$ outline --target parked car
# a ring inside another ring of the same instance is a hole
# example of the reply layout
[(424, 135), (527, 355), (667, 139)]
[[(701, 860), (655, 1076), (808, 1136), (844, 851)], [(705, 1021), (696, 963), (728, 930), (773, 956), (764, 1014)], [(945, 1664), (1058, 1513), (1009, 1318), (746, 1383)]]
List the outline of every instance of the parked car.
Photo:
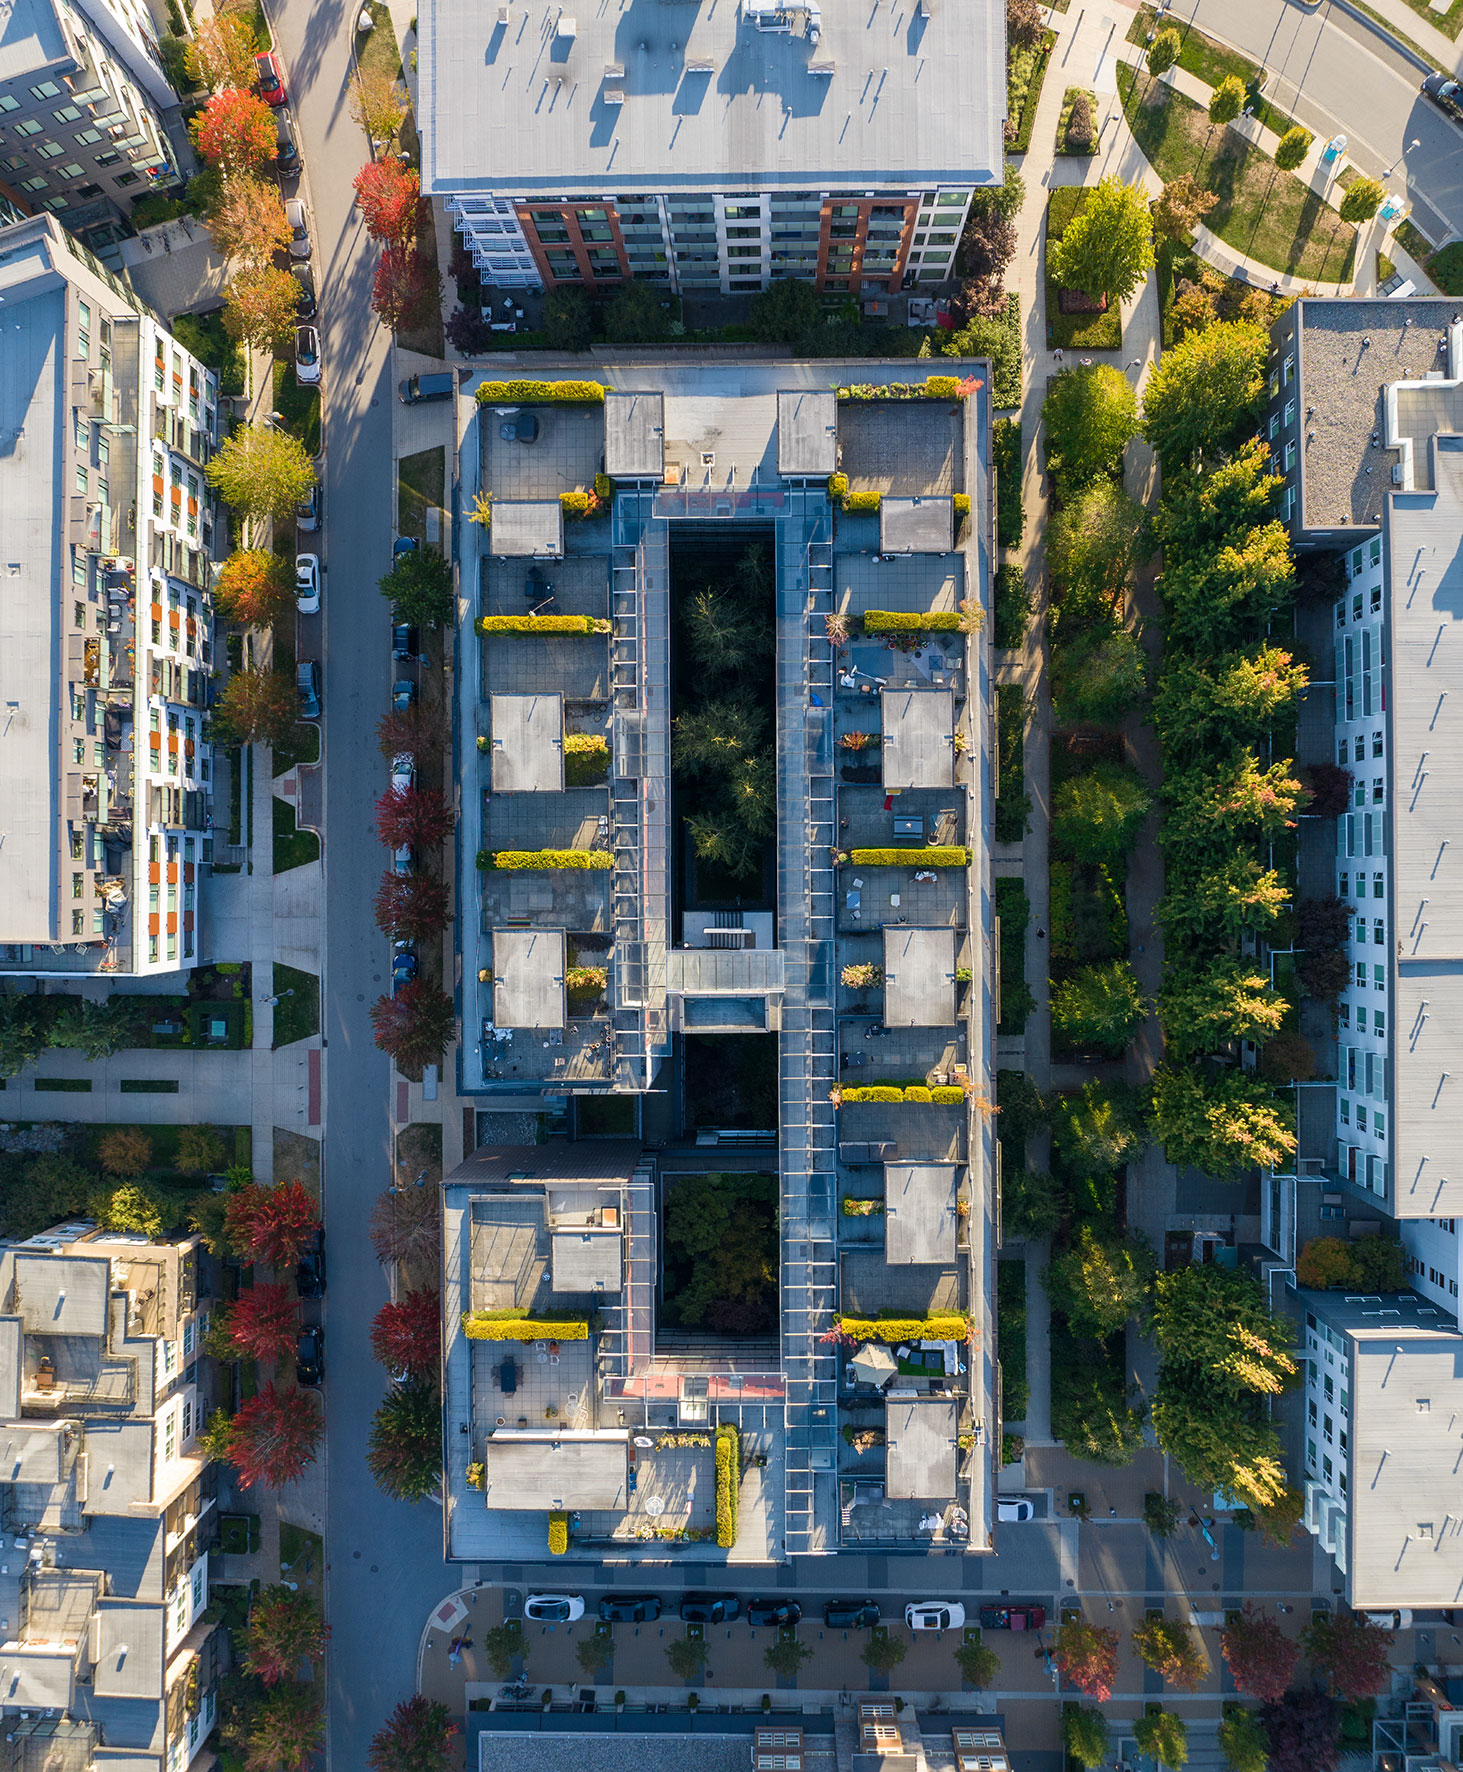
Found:
[(315, 661), (302, 661), (297, 664), (296, 678), (301, 717), (306, 720), (315, 720), (321, 718), (321, 676), (319, 664)]
[(316, 314), (317, 298), (313, 273), (310, 265), (302, 260), (296, 260), (290, 264), (290, 270), (300, 288), (300, 297), (296, 311), (299, 319), (312, 320)]
[(414, 759), (409, 753), (399, 753), (392, 758), (390, 786), (394, 791), (404, 792), (414, 785), (416, 773)]
[(296, 1358), (296, 1376), (299, 1384), (310, 1387), (318, 1387), (323, 1381), (323, 1335), (320, 1326), (306, 1325), (301, 1328), (297, 1341)]
[(276, 171), (282, 183), (299, 177), (301, 169), (301, 161), (293, 123), (287, 111), (282, 107), (276, 115)]
[(688, 1593), (681, 1599), (680, 1614), (682, 1622), (690, 1623), (717, 1624), (735, 1620), (740, 1616), (741, 1604), (739, 1598), (733, 1595), (709, 1593)]
[(1028, 1499), (1022, 1498), (998, 1499), (997, 1508), (998, 1521), (1011, 1523), (1029, 1521), (1035, 1517), (1034, 1504)]
[(259, 95), (267, 104), (277, 107), (282, 106), (288, 101), (281, 65), (277, 55), (273, 51), (256, 54), (254, 60), (255, 74)]
[(524, 1615), (526, 1619), (543, 1622), (573, 1622), (583, 1617), (585, 1610), (585, 1602), (582, 1596), (577, 1595), (544, 1593), (528, 1595), (524, 1603)]
[(747, 1603), (747, 1620), (750, 1626), (795, 1626), (802, 1619), (801, 1607), (795, 1602), (783, 1600), (753, 1599)]
[(825, 1625), (829, 1628), (842, 1629), (859, 1629), (871, 1627), (879, 1622), (881, 1615), (879, 1605), (872, 1599), (858, 1600), (834, 1600), (826, 1602), (824, 1608)]
[(411, 707), (417, 697), (417, 685), (413, 680), (403, 678), (394, 682), (392, 690), (392, 711), (403, 712)]
[(403, 403), (412, 404), (451, 399), (456, 391), (456, 375), (451, 371), (421, 375), (413, 375), (399, 383), (399, 397)]
[(627, 1622), (636, 1623), (653, 1622), (661, 1616), (662, 1601), (655, 1595), (608, 1595), (600, 1599), (598, 1606), (598, 1616), (601, 1622)]
[(1434, 71), (1421, 82), (1421, 91), (1439, 107), (1458, 121), (1463, 122), (1463, 86), (1454, 76)]
[(316, 1226), (313, 1243), (302, 1252), (296, 1267), (296, 1280), (297, 1290), (301, 1298), (318, 1299), (324, 1295), (326, 1282), (325, 1249), (323, 1226)]
[(1368, 1611), (1364, 1613), (1367, 1622), (1379, 1628), (1392, 1632), (1411, 1629), (1413, 1625), (1413, 1613), (1409, 1607), (1376, 1611)]
[(312, 615), (318, 613), (320, 608), (320, 560), (318, 555), (313, 553), (303, 553), (296, 556), (296, 587), (298, 612), (303, 615)]
[(321, 379), (321, 350), (318, 329), (312, 324), (297, 326), (295, 341), (295, 368), (297, 381), (303, 386), (318, 385)]
[(286, 199), (283, 207), (292, 235), (288, 250), (291, 257), (303, 260), (311, 258), (311, 244), (309, 236), (308, 213), (302, 200), (296, 197)]
[(393, 990), (400, 985), (413, 981), (418, 976), (419, 966), (418, 957), (414, 947), (407, 941), (398, 939), (394, 945), (392, 959), (392, 970)]
[(403, 555), (419, 551), (420, 543), (416, 538), (410, 537), (397, 537), (393, 545), (393, 562)]
[(539, 433), (539, 421), (533, 413), (520, 409), (515, 413), (502, 417), (500, 423), (500, 438), (506, 441), (516, 441), (528, 444), (535, 442)]
[(413, 660), (420, 655), (420, 636), (418, 628), (410, 624), (394, 623), (392, 630), (392, 651), (393, 659), (400, 662)]
[(914, 1632), (959, 1629), (964, 1626), (966, 1615), (964, 1605), (958, 1602), (927, 1601), (912, 1603), (906, 1607), (905, 1620), (907, 1628)]
[(1039, 1630), (1044, 1626), (1046, 1618), (1044, 1607), (1037, 1605), (1024, 1606), (1008, 1606), (982, 1607), (979, 1612), (979, 1623), (983, 1629), (1020, 1631)]
[[(320, 530), (323, 517), (323, 483), (319, 478), (296, 508), (296, 522), (298, 530), (312, 532)], [(315, 466), (318, 476), (321, 465), (317, 458)]]
[(392, 859), (393, 872), (399, 876), (411, 875), (415, 870), (417, 858), (414, 849), (409, 845), (401, 845), (393, 850)]

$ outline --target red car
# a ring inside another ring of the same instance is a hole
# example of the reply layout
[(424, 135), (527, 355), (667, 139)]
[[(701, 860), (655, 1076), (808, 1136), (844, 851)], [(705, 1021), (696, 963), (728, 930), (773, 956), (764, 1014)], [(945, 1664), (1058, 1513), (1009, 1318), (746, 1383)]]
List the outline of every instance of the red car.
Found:
[(256, 79), (260, 96), (270, 105), (276, 107), (283, 106), (287, 100), (287, 92), (284, 84), (281, 65), (277, 55), (271, 51), (255, 55)]

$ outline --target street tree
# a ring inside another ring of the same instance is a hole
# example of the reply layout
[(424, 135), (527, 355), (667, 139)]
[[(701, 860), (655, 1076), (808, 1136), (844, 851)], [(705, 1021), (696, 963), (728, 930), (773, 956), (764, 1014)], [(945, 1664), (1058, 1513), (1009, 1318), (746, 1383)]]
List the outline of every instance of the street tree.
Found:
[(1389, 1656), (1395, 1633), (1371, 1622), (1364, 1614), (1354, 1612), (1338, 1613), (1315, 1613), (1303, 1637), (1306, 1656), (1313, 1669), (1323, 1675), (1334, 1694), (1347, 1703), (1371, 1698), (1389, 1687), (1391, 1678)]
[(254, 1714), (245, 1759), (246, 1772), (307, 1772), (324, 1739), (325, 1723), (322, 1703), (312, 1687), (291, 1681), (277, 1686), (267, 1694)]
[(396, 332), (423, 326), (440, 300), (441, 280), (416, 250), (415, 245), (403, 246), (393, 244), (385, 247), (380, 255), (372, 285), (371, 306), (382, 323)]
[(294, 1677), (302, 1661), (318, 1662), (322, 1658), (330, 1632), (314, 1599), (307, 1593), (293, 1591), (282, 1583), (267, 1586), (255, 1594), (250, 1605), (244, 1641), (244, 1669), (270, 1686)]
[(1070, 369), (1050, 380), (1043, 406), (1043, 422), (1048, 448), (1048, 466), (1062, 488), (1064, 497), (1073, 497), (1091, 481), (1109, 476), (1120, 462), (1125, 444), (1138, 432), (1136, 394), (1126, 375), (1108, 364)]
[(1269, 1746), (1269, 1772), (1335, 1772), (1339, 1757), (1342, 1724), (1340, 1706), (1323, 1691), (1302, 1689), (1289, 1691), (1277, 1703), (1265, 1705), (1261, 1714), (1263, 1730)]
[(1063, 727), (1086, 725), (1114, 727), (1145, 700), (1147, 685), (1147, 658), (1138, 635), (1113, 623), (1085, 622), (1071, 638), (1059, 626), (1051, 650), (1051, 694), (1054, 718)]
[(388, 759), (404, 754), (412, 756), (419, 764), (426, 760), (434, 760), (443, 754), (447, 738), (446, 726), (439, 703), (418, 698), (405, 708), (389, 710), (377, 723), (377, 742), (381, 754)]
[(1062, 1678), (1077, 1690), (1101, 1704), (1110, 1698), (1118, 1669), (1119, 1634), (1116, 1630), (1098, 1626), (1078, 1616), (1061, 1621), (1053, 1634), (1052, 1656)]
[(964, 1685), (977, 1689), (985, 1689), (996, 1683), (1001, 1671), (1000, 1659), (996, 1652), (982, 1642), (957, 1644), (954, 1654)]
[(888, 1675), (902, 1663), (908, 1652), (908, 1642), (889, 1627), (878, 1627), (872, 1631), (860, 1650), (860, 1658), (871, 1672)]
[(287, 611), (294, 597), (294, 582), (288, 558), (270, 551), (258, 548), (237, 550), (224, 561), (218, 572), (213, 592), (216, 611), (227, 620), (247, 628), (269, 629)]
[(1071, 1243), (1054, 1256), (1044, 1279), (1052, 1298), (1060, 1300), (1073, 1334), (1100, 1341), (1122, 1329), (1130, 1319), (1145, 1320), (1150, 1306), (1156, 1263), (1152, 1248), (1140, 1235), (1101, 1234), (1089, 1224), (1081, 1225)]
[(1157, 33), (1148, 49), (1146, 57), (1147, 70), (1152, 77), (1157, 78), (1177, 64), (1181, 51), (1181, 41), (1178, 31), (1170, 26)]
[(377, 243), (410, 246), (415, 242), (427, 208), (426, 201), (421, 195), (419, 174), (394, 157), (387, 156), (364, 165), (353, 181), (357, 204), (368, 233)]
[(317, 481), (315, 471), (302, 440), (265, 422), (240, 425), (218, 448), (204, 470), (210, 484), (231, 507), (243, 517), (269, 518), (280, 523), (292, 517), (295, 509)]
[(457, 1756), (454, 1744), (459, 1729), (445, 1704), (417, 1693), (399, 1702), (384, 1725), (373, 1737), (367, 1752), (367, 1760), (372, 1772), (452, 1772)]
[(1225, 322), (1190, 334), (1163, 352), (1145, 387), (1143, 399), (1143, 432), (1162, 457), (1166, 475), (1200, 455), (1212, 463), (1244, 434), (1256, 430), (1264, 397), (1269, 338), (1265, 330), (1249, 322)]
[(1362, 177), (1354, 181), (1346, 190), (1341, 200), (1339, 211), (1342, 220), (1356, 224), (1371, 220), (1376, 214), (1386, 195), (1383, 185), (1375, 178)]
[(390, 1373), (402, 1371), (424, 1377), (438, 1372), (441, 1352), (440, 1292), (434, 1287), (403, 1291), (399, 1297), (383, 1304), (371, 1323), (370, 1336), (373, 1355)]
[(1140, 1750), (1165, 1767), (1176, 1772), (1186, 1764), (1188, 1757), (1188, 1725), (1181, 1717), (1155, 1707), (1133, 1722), (1133, 1736)]
[(414, 1502), (425, 1500), (440, 1488), (443, 1465), (441, 1402), (435, 1385), (415, 1376), (407, 1382), (391, 1386), (376, 1412), (368, 1438), (367, 1463), (379, 1487), (393, 1499)]
[(436, 1193), (425, 1188), (406, 1187), (393, 1194), (385, 1191), (379, 1194), (372, 1210), (368, 1232), (377, 1258), (385, 1266), (398, 1264), (417, 1273), (435, 1273), (439, 1262), (441, 1243), (440, 1211)]
[(227, 284), (223, 320), (225, 329), (231, 337), (258, 351), (278, 352), (285, 348), (293, 337), (302, 290), (298, 278), (272, 265), (256, 265), (240, 270)]
[(1155, 264), (1149, 206), (1141, 184), (1126, 185), (1113, 174), (1088, 189), (1084, 205), (1067, 225), (1059, 240), (1048, 243), (1047, 262), (1049, 274), (1060, 287), (1077, 290), (1094, 300), (1104, 297), (1116, 305), (1132, 294)]
[(227, 1312), (227, 1332), (234, 1357), (276, 1363), (288, 1358), (295, 1350), (300, 1324), (299, 1304), (287, 1286), (278, 1282), (259, 1282), (242, 1290)]
[(297, 1178), (265, 1184), (251, 1182), (228, 1193), (225, 1220), (228, 1239), (245, 1258), (282, 1268), (294, 1266), (313, 1240), (320, 1220), (314, 1201)]
[(1110, 1733), (1106, 1719), (1099, 1708), (1067, 1702), (1062, 1709), (1062, 1744), (1068, 1756), (1090, 1772), (1097, 1772), (1108, 1765), (1110, 1754)]
[(1254, 1711), (1237, 1706), (1228, 1706), (1218, 1729), (1218, 1742), (1231, 1772), (1267, 1772), (1270, 1762), (1268, 1737), (1262, 1722)]
[(1146, 511), (1114, 481), (1106, 477), (1096, 480), (1063, 505), (1050, 526), (1048, 536), (1048, 560), (1054, 580), (1060, 588), (1063, 620), (1072, 605), (1080, 616), (1100, 608), (1110, 610), (1120, 600), (1145, 549), (1148, 527)]
[(1221, 1179), (1237, 1179), (1249, 1168), (1281, 1168), (1296, 1149), (1293, 1109), (1269, 1086), (1245, 1072), (1229, 1070), (1209, 1077), (1187, 1068), (1161, 1066), (1153, 1077), (1153, 1135), (1171, 1163), (1190, 1166)]
[(390, 871), (383, 875), (374, 903), (377, 926), (390, 937), (415, 941), (428, 940), (441, 934), (450, 920), (448, 884), (430, 871), (420, 869), (405, 875)]
[(194, 146), (203, 159), (226, 175), (256, 173), (277, 156), (276, 124), (270, 107), (254, 93), (237, 87), (227, 87), (215, 93), (191, 124)]
[(1219, 201), (1217, 194), (1203, 186), (1193, 175), (1186, 173), (1168, 181), (1160, 194), (1151, 204), (1151, 218), (1155, 233), (1173, 242), (1188, 244), (1192, 239), (1196, 228)]
[(1132, 1629), (1132, 1639), (1134, 1647), (1143, 1663), (1180, 1691), (1191, 1692), (1197, 1689), (1210, 1674), (1211, 1664), (1201, 1641), (1187, 1623), (1163, 1618), (1146, 1618)]
[(380, 63), (374, 61), (357, 67), (352, 77), (349, 101), (351, 115), (373, 144), (387, 144), (392, 138), (407, 113), (406, 94), (400, 80)]
[(410, 786), (402, 788), (389, 788), (376, 802), (376, 818), (378, 834), (383, 845), (391, 849), (408, 846), (428, 851), (440, 848), (452, 831), (455, 819), (440, 790), (431, 787)]
[(438, 1063), (455, 1036), (455, 1011), (452, 999), (426, 980), (418, 978), (403, 986), (395, 995), (382, 995), (370, 1010), (376, 1044), (392, 1058), (404, 1075), (418, 1074), (428, 1064)]
[(1244, 84), (1237, 75), (1228, 75), (1212, 91), (1208, 108), (1211, 125), (1223, 127), (1234, 121), (1244, 108), (1246, 94)]
[[(499, 1625), (487, 1627), (482, 1634), (482, 1645), (484, 1657), (497, 1678), (506, 1679), (512, 1674), (514, 1660), (526, 1661), (529, 1646), (524, 1636), (521, 1620), (511, 1619)], [(404, 1772), (415, 1772), (415, 1766), (406, 1768)]]
[(801, 1642), (795, 1637), (784, 1638), (779, 1635), (764, 1649), (763, 1660), (765, 1668), (779, 1678), (795, 1680), (804, 1663), (813, 1657), (812, 1645)]
[(276, 185), (239, 172), (224, 178), (217, 197), (206, 214), (205, 225), (217, 251), (223, 258), (247, 267), (261, 267), (269, 263), (274, 254), (288, 246), (293, 235)]
[(1007, 0), (1005, 5), (1008, 44), (1033, 49), (1041, 43), (1045, 29), (1045, 25), (1039, 0)]
[(438, 627), (451, 622), (456, 614), (451, 563), (433, 550), (420, 548), (396, 556), (390, 569), (379, 581), (380, 593), (390, 603), (394, 620), (426, 627)]
[(1291, 1683), (1299, 1651), (1299, 1645), (1282, 1630), (1277, 1620), (1246, 1602), (1239, 1613), (1231, 1615), (1220, 1635), (1221, 1653), (1238, 1692), (1265, 1702), (1278, 1702)]
[(184, 53), (187, 73), (197, 86), (216, 92), (229, 87), (245, 90), (252, 88), (255, 80), (255, 44), (252, 31), (244, 20), (236, 16), (215, 16), (195, 19), (193, 36), (188, 42)]
[(700, 1675), (708, 1656), (708, 1649), (703, 1637), (692, 1638), (688, 1635), (670, 1640), (665, 1646), (666, 1659), (672, 1672), (683, 1681), (695, 1679)]
[(226, 744), (266, 743), (280, 746), (292, 735), (298, 718), (299, 702), (295, 684), (282, 672), (256, 665), (233, 671), (214, 704), (212, 717), (214, 733)]
[(227, 1456), (237, 1473), (236, 1482), (241, 1489), (260, 1483), (277, 1489), (298, 1480), (314, 1460), (323, 1429), (318, 1405), (312, 1393), (293, 1386), (279, 1391), (272, 1380), (242, 1405), (230, 1421)]
[(1252, 962), (1221, 956), (1196, 956), (1193, 962), (1181, 967), (1169, 966), (1159, 996), (1159, 1016), (1170, 1061), (1181, 1063), (1224, 1048), (1240, 1040), (1262, 1041), (1280, 1030), (1289, 1006), (1286, 998), (1274, 989), (1267, 971), (1258, 971)]
[(1117, 1057), (1146, 1017), (1145, 1001), (1136, 975), (1127, 960), (1117, 959), (1080, 967), (1052, 987), (1050, 1011), (1052, 1031), (1062, 1045), (1080, 1051), (1093, 1051)]
[(1275, 163), (1280, 170), (1292, 171), (1299, 167), (1307, 155), (1314, 139), (1312, 133), (1299, 125), (1292, 125), (1281, 138), (1275, 153)]

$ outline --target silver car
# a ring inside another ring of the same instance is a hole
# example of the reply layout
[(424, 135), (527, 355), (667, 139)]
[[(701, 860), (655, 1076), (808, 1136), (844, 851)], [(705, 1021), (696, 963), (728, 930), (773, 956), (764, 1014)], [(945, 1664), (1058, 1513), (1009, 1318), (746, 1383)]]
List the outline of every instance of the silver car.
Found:
[(309, 236), (308, 215), (303, 201), (296, 197), (287, 199), (284, 203), (284, 213), (293, 234), (288, 249), (290, 257), (307, 261), (311, 256), (311, 245)]

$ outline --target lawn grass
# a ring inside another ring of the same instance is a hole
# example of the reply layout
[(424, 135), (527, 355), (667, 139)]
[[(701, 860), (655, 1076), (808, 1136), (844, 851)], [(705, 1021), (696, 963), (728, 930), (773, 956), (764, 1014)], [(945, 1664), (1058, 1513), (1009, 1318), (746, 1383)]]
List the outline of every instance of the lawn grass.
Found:
[(301, 440), (312, 458), (319, 455), (321, 447), (321, 399), (319, 386), (304, 386), (299, 383), (293, 364), (276, 362), (273, 367), (273, 391), (274, 409), (282, 416), (289, 431)]
[(118, 1086), (121, 1093), (147, 1094), (178, 1094), (180, 1086), (178, 1080), (148, 1078), (142, 1079), (121, 1079)]
[(1309, 280), (1348, 283), (1353, 275), (1357, 231), (1298, 179), (1277, 169), (1269, 155), (1231, 130), (1211, 127), (1205, 110), (1186, 97), (1132, 69), (1119, 66), (1117, 78), (1127, 120), (1141, 151), (1165, 182), (1189, 173), (1220, 199), (1205, 221), (1210, 230), (1234, 249), (1278, 270)]
[(1456, 40), (1463, 29), (1463, 0), (1454, 0), (1446, 12), (1439, 12), (1432, 9), (1427, 0), (1408, 0), (1408, 4), (1427, 22), (1450, 38)]
[(1028, 712), (1023, 688), (1018, 683), (998, 686), (996, 724), (998, 757), (996, 802), (994, 816), (994, 835), (997, 842), (1022, 842), (1030, 820), (1031, 801), (1024, 784), (1024, 738)]
[[(1257, 121), (1282, 136), (1293, 124), (1293, 119), (1264, 100), (1257, 82), (1263, 78), (1263, 69), (1239, 51), (1221, 43), (1174, 17), (1165, 15), (1161, 27), (1177, 29), (1181, 43), (1178, 66), (1214, 88), (1231, 75), (1239, 78), (1247, 90), (1247, 104)], [(1127, 42), (1147, 48), (1149, 33), (1159, 30), (1156, 12), (1152, 6), (1142, 6), (1127, 34)]]
[(1451, 296), (1463, 295), (1463, 241), (1456, 241), (1443, 248), (1427, 260), (1425, 267), (1428, 275), (1443, 294)]
[(443, 507), (445, 492), (445, 447), (439, 446), (401, 458), (398, 465), (397, 511), (397, 531), (400, 536), (414, 538), (425, 547), (426, 541), (426, 512), (431, 506)]
[(1409, 217), (1397, 223), (1393, 231), (1397, 242), (1419, 265), (1424, 265), (1433, 252), (1433, 245)]
[(273, 873), (279, 873), (318, 860), (320, 852), (319, 839), (315, 832), (297, 830), (294, 806), (276, 795), (273, 800)]
[(997, 1031), (1004, 1036), (1017, 1037), (1024, 1034), (1027, 1019), (1035, 1006), (1035, 999), (1025, 978), (1026, 933), (1030, 919), (1029, 899), (1020, 877), (1004, 876), (994, 880), (995, 910), (1000, 923), (1000, 1010)]
[[(1099, 115), (1095, 92), (1091, 89), (1068, 87), (1065, 92), (1055, 138), (1055, 151), (1057, 155), (1072, 154), (1082, 157), (1090, 157), (1097, 154), (1099, 143), (1096, 125)], [(1066, 144), (1067, 131), (1075, 101), (1080, 96), (1085, 96), (1089, 103), (1094, 123), (1094, 133), (1091, 147), (1085, 150), (1069, 148)]]
[(320, 755), (320, 738), (318, 724), (300, 721), (296, 723), (291, 736), (284, 744), (272, 746), (272, 767), (276, 775), (285, 773), (289, 769), (300, 764), (308, 765), (318, 763)]
[[(1063, 314), (1060, 310), (1059, 287), (1048, 270), (1046, 277), (1046, 306), (1048, 331), (1052, 345), (1075, 350), (1120, 350), (1122, 341), (1120, 305), (1112, 302), (1104, 313)], [(1049, 265), (1051, 243), (1059, 238), (1088, 200), (1089, 186), (1061, 186), (1051, 191), (1048, 201), (1046, 220)]]
[[(274, 1050), (318, 1033), (320, 1028), (319, 1009), (319, 976), (276, 962), (273, 966), (272, 994), (282, 998), (274, 1008), (273, 1045)], [(286, 989), (294, 993), (287, 997), (281, 996)]]

